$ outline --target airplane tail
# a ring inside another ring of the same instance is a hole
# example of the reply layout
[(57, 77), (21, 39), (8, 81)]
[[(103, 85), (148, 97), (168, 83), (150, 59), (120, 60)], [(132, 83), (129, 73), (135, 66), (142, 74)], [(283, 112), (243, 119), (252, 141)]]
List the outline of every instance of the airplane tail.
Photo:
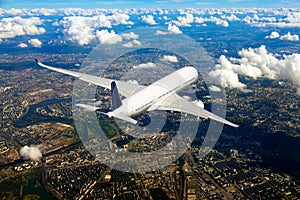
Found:
[(75, 104), (76, 106), (81, 107), (89, 111), (95, 111), (99, 113), (103, 114), (109, 117), (110, 118), (114, 117), (134, 124), (137, 124), (138, 122), (132, 118), (128, 116), (124, 115), (120, 113), (115, 113), (114, 110), (115, 110), (121, 106), (122, 106), (122, 101), (116, 84), (114, 80), (111, 84), (111, 93), (112, 99), (111, 108), (112, 106), (111, 112), (106, 113), (99, 111), (99, 109), (98, 107), (82, 104)]
[(122, 102), (117, 86), (114, 80), (111, 84), (111, 88), (112, 104), (111, 102), (112, 111), (113, 111), (120, 107), (121, 105), (122, 107)]

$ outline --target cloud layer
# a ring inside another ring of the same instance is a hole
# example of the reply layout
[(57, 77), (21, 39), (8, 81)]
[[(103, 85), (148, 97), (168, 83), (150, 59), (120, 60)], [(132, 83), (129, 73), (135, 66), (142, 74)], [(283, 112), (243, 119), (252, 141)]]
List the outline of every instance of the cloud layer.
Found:
[(40, 48), (42, 47), (42, 42), (38, 39), (34, 38), (36, 39), (32, 39), (28, 40), (28, 43), (32, 45), (33, 47)]
[(240, 82), (238, 76), (239, 75), (232, 70), (228, 69), (217, 69), (208, 73), (214, 83), (222, 86), (228, 88), (237, 88), (243, 90), (246, 86), (246, 85)]
[(299, 36), (296, 34), (291, 34), (289, 31), (287, 34), (280, 36), (280, 34), (278, 32), (274, 31), (273, 31), (270, 36), (267, 36), (264, 38), (269, 39), (275, 39), (279, 38), (280, 40), (295, 41), (299, 41)]
[(20, 43), (18, 46), (18, 47), (23, 48), (27, 48), (29, 46), (25, 43)]
[(123, 44), (123, 46), (129, 48), (138, 47), (142, 45), (142, 43), (141, 42), (137, 40), (132, 40), (134, 41), (131, 41), (127, 43)]
[(160, 30), (156, 31), (156, 35), (161, 35), (176, 34), (182, 34), (182, 31), (175, 25), (169, 24), (168, 26), (168, 30), (167, 32), (161, 31)]
[(98, 39), (101, 45), (102, 44), (115, 44), (122, 41), (122, 37), (114, 32), (112, 29), (110, 33), (108, 30), (104, 30), (98, 31), (97, 29), (96, 34), (96, 36)]
[(240, 58), (227, 58), (223, 55), (220, 57), (218, 66), (216, 64), (216, 69), (210, 72), (209, 75), (214, 82), (216, 84), (220, 85), (224, 87), (234, 88), (245, 89), (246, 85), (240, 82), (238, 75), (248, 76), (255, 79), (261, 77), (279, 80), (283, 79), (291, 81), (298, 89), (298, 93), (300, 94), (300, 54), (284, 55), (278, 58), (271, 53), (269, 53), (263, 44), (260, 48), (253, 48), (243, 49), (238, 52)]
[(294, 41), (299, 41), (299, 36), (296, 34), (292, 35), (289, 31), (288, 33), (280, 37), (281, 40)]
[[(300, 14), (299, 9), (265, 9), (253, 8), (209, 9), (195, 9), (197, 8), (184, 9), (97, 9), (64, 8), (66, 9), (17, 9), (1, 10), (0, 14), (2, 18), (0, 22), (0, 42), (7, 41), (6, 39), (27, 35), (36, 35), (45, 33), (46, 31), (44, 27), (48, 27), (46, 23), (52, 23), (52, 27), (57, 28), (58, 34), (63, 34), (64, 38), (58, 38), (64, 42), (69, 41), (75, 44), (82, 45), (96, 44), (100, 41), (98, 36), (96, 35), (97, 31), (107, 30), (111, 31), (115, 26), (124, 25), (130, 27), (135, 24), (130, 19), (136, 19), (146, 24), (154, 25), (159, 24), (164, 24), (168, 25), (168, 31), (158, 31), (156, 35), (178, 34), (182, 34), (181, 27), (202, 26), (211, 26), (215, 24), (218, 26), (229, 27), (233, 22), (237, 21), (241, 23), (245, 23), (251, 26), (266, 27), (281, 27), (285, 28), (290, 27), (300, 27)], [(299, 41), (299, 37), (297, 34), (286, 33), (280, 36), (278, 32), (274, 31), (271, 35), (265, 38), (292, 41)], [(127, 36), (134, 40), (138, 40), (135, 35), (120, 36), (127, 41)], [(60, 16), (56, 19), (45, 19), (44, 16)], [(123, 45), (130, 47), (136, 45), (131, 41)]]
[(150, 62), (146, 63), (140, 64), (132, 67), (134, 68), (132, 69), (141, 69), (152, 68), (156, 68), (157, 67), (154, 63)]
[(45, 33), (46, 31), (45, 29), (41, 27), (36, 27), (43, 24), (43, 21), (37, 17), (26, 18), (22, 18), (18, 16), (19, 17), (7, 18), (3, 18), (0, 22), (0, 39), (9, 38), (13, 38), (17, 36), (30, 35), (36, 35)]
[(145, 15), (141, 17), (141, 21), (147, 24), (154, 25), (158, 23), (155, 21), (153, 16), (151, 15)]
[[(105, 28), (112, 28), (113, 26), (117, 26), (121, 24), (126, 25), (133, 25), (134, 23), (129, 20), (131, 16), (121, 13), (114, 13), (113, 15), (109, 15), (101, 14), (96, 16), (88, 17), (82, 16), (78, 16), (64, 17), (58, 24), (64, 26), (63, 32), (65, 39), (74, 43), (81, 45), (86, 45), (96, 41), (97, 38), (101, 43), (106, 39), (101, 36), (105, 33), (98, 29)], [(106, 32), (104, 37), (109, 36), (107, 30), (105, 29)], [(113, 29), (109, 34), (114, 34)], [(121, 37), (114, 39), (119, 41)], [(116, 41), (111, 43), (113, 44), (117, 42)], [(109, 43), (108, 41), (104, 43)]]
[(178, 58), (176, 56), (164, 55), (163, 60), (169, 62), (177, 63), (178, 62)]

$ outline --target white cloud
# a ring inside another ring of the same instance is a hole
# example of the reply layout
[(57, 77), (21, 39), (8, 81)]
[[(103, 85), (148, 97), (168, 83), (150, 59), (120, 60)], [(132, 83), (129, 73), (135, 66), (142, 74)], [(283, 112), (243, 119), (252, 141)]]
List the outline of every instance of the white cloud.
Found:
[(288, 13), (284, 20), (285, 21), (289, 23), (297, 24), (300, 23), (300, 14), (299, 10), (298, 12), (294, 12), (290, 11), (292, 12)]
[(19, 15), (20, 16), (26, 14), (24, 13), (25, 11), (21, 9), (19, 9), (11, 8), (13, 9), (5, 10), (4, 14), (14, 16), (18, 16)]
[(280, 40), (295, 41), (299, 41), (299, 36), (296, 34), (292, 35), (289, 31), (287, 34), (280, 36), (281, 35), (277, 32), (275, 31), (273, 32), (272, 32), (270, 36), (267, 36), (264, 38), (269, 39), (274, 39), (279, 38)]
[(63, 33), (65, 37), (65, 39), (71, 41), (80, 45), (87, 45), (91, 43), (97, 39), (97, 38), (96, 34), (99, 28), (111, 28), (114, 26), (121, 25), (119, 24), (128, 25), (133, 25), (134, 23), (130, 21), (129, 20), (130, 17), (126, 14), (120, 13), (116, 13), (116, 12), (111, 15), (99, 14), (95, 16), (90, 17), (80, 16), (76, 16), (64, 17), (64, 19), (58, 24), (61, 24), (64, 28)]
[[(271, 53), (269, 53), (264, 45), (260, 46), (262, 47), (256, 48), (242, 49), (242, 50), (238, 52), (238, 53), (241, 58), (230, 58), (230, 61), (235, 64), (235, 69), (237, 73), (241, 73), (242, 70), (244, 75), (255, 78), (263, 76), (268, 78), (273, 79), (276, 77), (276, 66), (278, 62), (278, 59)], [(260, 69), (262, 75), (258, 75), (258, 73), (254, 73), (255, 69)], [(245, 69), (239, 69), (239, 67), (243, 68), (247, 68)]]
[(157, 24), (156, 21), (155, 21), (153, 16), (151, 15), (145, 15), (141, 17), (142, 22), (146, 23), (147, 24), (153, 25)]
[(169, 23), (168, 28), (169, 33), (174, 34), (181, 34), (182, 32), (176, 25), (172, 25), (170, 24)]
[(23, 159), (36, 161), (40, 161), (42, 157), (41, 149), (40, 151), (41, 146), (25, 146), (20, 149), (20, 154), (23, 158)]
[(201, 24), (206, 22), (208, 20), (205, 18), (199, 17), (195, 17), (195, 22)]
[(216, 65), (216, 70), (209, 73), (209, 74), (216, 83), (217, 84), (225, 87), (240, 88), (244, 88), (243, 84), (239, 81), (237, 75), (241, 75), (248, 76), (254, 78), (262, 77), (279, 80), (283, 79), (291, 81), (298, 89), (298, 94), (300, 91), (300, 54), (284, 55), (281, 56), (281, 59), (276, 57), (271, 53), (269, 53), (264, 45), (260, 46), (262, 47), (256, 48), (243, 49), (237, 53), (242, 58), (232, 58), (228, 59), (224, 56), (221, 56), (219, 60), (220, 64)]
[(191, 25), (191, 23), (193, 23), (195, 18), (194, 17), (192, 14), (187, 14), (184, 16), (178, 16), (177, 19), (179, 21), (172, 21), (174, 24), (181, 27), (184, 26), (190, 27)]
[(42, 46), (42, 42), (39, 40), (35, 38), (36, 39), (32, 39), (28, 40), (28, 43), (37, 48), (41, 48)]
[(216, 86), (212, 85), (209, 87), (209, 91), (210, 90), (214, 92), (221, 92), (222, 91), (221, 88), (220, 88)]
[(281, 27), (283, 28), (288, 27), (300, 27), (300, 12), (291, 11), (287, 14), (281, 19), (280, 18), (278, 22), (276, 22), (268, 24), (266, 25)]
[(295, 41), (299, 41), (299, 36), (295, 34), (293, 36), (289, 31), (288, 33), (280, 37), (280, 40)]
[[(260, 18), (256, 13), (253, 17), (247, 16), (242, 20), (252, 26), (263, 27), (269, 26), (272, 27), (290, 28), (293, 27), (293, 28), (300, 27), (300, 12), (297, 10), (287, 10), (289, 9), (278, 10), (266, 9), (265, 12), (258, 11), (255, 12), (259, 13), (260, 12)], [(271, 15), (276, 15), (274, 16), (268, 16), (262, 17), (266, 14)]]
[(37, 17), (33, 17), (24, 19), (20, 17), (14, 17), (12, 18), (3, 18), (0, 23), (0, 39), (7, 38), (13, 38), (17, 36), (30, 35), (36, 35), (45, 33), (46, 31), (45, 29), (41, 27), (36, 27), (44, 22), (42, 20)]
[(29, 46), (25, 43), (20, 43), (18, 46), (18, 47), (23, 48), (27, 48)]
[(129, 32), (131, 33), (125, 33), (121, 34), (122, 38), (127, 40), (134, 39), (135, 39), (135, 40), (139, 38), (139, 35), (138, 35), (133, 32)]
[(93, 31), (94, 30), (89, 27), (83, 27), (78, 29), (74, 27), (73, 27), (69, 29), (64, 31), (65, 38), (70, 41), (75, 42), (80, 45), (85, 45), (90, 44), (93, 40), (97, 39), (96, 38), (93, 32)]
[(232, 14), (229, 16), (222, 15), (221, 17), (223, 20), (234, 21), (238, 21), (241, 19), (236, 16), (237, 15)]
[[(4, 10), (3, 8), (2, 13), (3, 15), (12, 16), (42, 16), (40, 15), (47, 16), (52, 16), (60, 14), (62, 14), (58, 12), (58, 9), (47, 9), (43, 8), (27, 9), (21, 9), (11, 8), (13, 9)], [(1, 15), (1, 11), (0, 9), (0, 13)]]
[(262, 75), (262, 70), (255, 66), (251, 66), (251, 64), (247, 63), (242, 63), (238, 65), (236, 64), (231, 63), (224, 55), (222, 55), (219, 60), (220, 64), (215, 66), (219, 69), (226, 69), (231, 70), (240, 75), (248, 76), (257, 79), (255, 78), (263, 76)]
[(51, 16), (52, 14), (52, 16), (56, 14), (57, 14), (57, 10), (55, 9), (51, 9), (39, 8), (37, 9), (32, 9), (31, 12), (33, 12), (37, 15)]
[(56, 21), (52, 23), (52, 26), (60, 26), (60, 23), (57, 21)]
[(219, 18), (212, 16), (210, 17), (210, 21), (216, 23), (216, 25), (223, 26), (224, 27), (228, 27), (229, 25), (229, 23), (225, 20), (223, 20)]
[(109, 30), (104, 30), (98, 31), (97, 29), (96, 34), (96, 36), (101, 44), (115, 44), (122, 41), (122, 37), (114, 32), (114, 30), (111, 30), (111, 32), (107, 31)]
[(280, 37), (280, 34), (278, 32), (274, 31), (273, 31), (270, 36), (267, 36), (264, 38), (269, 39), (275, 39)]
[(254, 13), (253, 20), (258, 21), (260, 20), (257, 14), (255, 14)]
[(243, 22), (248, 23), (246, 24), (251, 24), (252, 22), (252, 18), (250, 16), (246, 16), (243, 20)]
[(163, 16), (163, 18), (166, 22), (167, 21), (171, 19), (167, 17), (169, 16)]
[(205, 22), (210, 22), (214, 23), (219, 26), (228, 27), (229, 27), (229, 25), (228, 21), (236, 21), (240, 20), (240, 19), (236, 17), (236, 16), (232, 14), (233, 15), (229, 16), (222, 15), (221, 18), (219, 18), (214, 16), (210, 16), (210, 18), (196, 17), (195, 18), (195, 22), (199, 24), (204, 24), (202, 25), (206, 26)]
[(279, 60), (276, 66), (278, 71), (277, 70), (276, 78), (279, 79), (286, 79), (292, 81), (293, 83), (297, 88), (297, 92), (300, 96), (300, 54), (294, 54), (290, 55), (284, 55), (282, 60)]
[(137, 40), (132, 40), (134, 41), (131, 41), (122, 45), (125, 47), (130, 48), (141, 46), (143, 44), (141, 42)]
[[(65, 37), (65, 39), (71, 41), (80, 45), (86, 45), (90, 43), (97, 38), (95, 37), (94, 32), (94, 28), (91, 28), (91, 26), (96, 24), (93, 24), (93, 18), (89, 18), (78, 16), (74, 17), (67, 17), (63, 19), (60, 23), (66, 28), (62, 31)], [(104, 21), (106, 22), (101, 21), (96, 25), (101, 26), (106, 26), (111, 27), (111, 26), (110, 22)]]
[(141, 69), (152, 68), (156, 68), (157, 67), (154, 63), (150, 62), (149, 62), (145, 64), (136, 65), (138, 66), (133, 66), (133, 69)]
[(161, 30), (156, 31), (156, 35), (161, 35), (176, 34), (180, 34), (183, 32), (175, 25), (169, 24), (168, 27), (168, 32), (160, 31)]
[[(157, 10), (149, 9), (113, 9), (95, 8), (91, 9), (73, 8), (69, 8), (47, 9), (42, 8), (34, 9), (14, 9), (4, 10), (3, 8), (2, 13), (1, 12), (1, 7), (0, 10), (0, 14), (4, 16), (42, 16), (40, 15), (49, 16), (85, 16), (89, 17), (99, 15), (108, 15), (106, 16), (117, 15), (123, 19), (122, 15), (135, 15), (148, 14), (150, 13), (164, 15), (162, 14), (167, 14), (170, 12), (167, 10), (161, 10), (155, 9)], [(107, 2), (107, 3), (111, 4), (111, 2)], [(115, 1), (114, 4), (116, 3)]]
[(110, 20), (112, 25), (115, 26), (122, 24), (125, 25), (134, 25), (134, 22), (130, 21), (129, 22), (130, 17), (129, 15), (122, 13), (115, 13), (112, 15), (107, 16), (108, 20)]
[(243, 90), (246, 86), (246, 85), (240, 82), (238, 76), (239, 75), (235, 73), (231, 70), (227, 69), (219, 69), (209, 72), (209, 75), (212, 80), (214, 83), (224, 87), (233, 88), (237, 88)]
[(170, 32), (166, 32), (158, 30), (157, 32), (156, 30), (156, 35), (163, 35), (172, 34)]
[(178, 58), (176, 56), (164, 55), (163, 60), (169, 62), (177, 63), (178, 62)]

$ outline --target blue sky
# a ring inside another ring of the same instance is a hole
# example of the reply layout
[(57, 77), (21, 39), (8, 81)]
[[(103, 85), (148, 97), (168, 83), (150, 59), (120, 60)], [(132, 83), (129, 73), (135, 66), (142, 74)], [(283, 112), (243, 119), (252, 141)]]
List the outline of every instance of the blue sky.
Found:
[(0, 6), (5, 9), (14, 8), (65, 8), (69, 7), (90, 8), (234, 8), (247, 7), (245, 8), (254, 7), (276, 8), (281, 7), (290, 7), (294, 8), (296, 7), (300, 7), (300, 0), (247, 0), (194, 0), (100, 0), (102, 1), (96, 0), (66, 1), (56, 0), (0, 0)]

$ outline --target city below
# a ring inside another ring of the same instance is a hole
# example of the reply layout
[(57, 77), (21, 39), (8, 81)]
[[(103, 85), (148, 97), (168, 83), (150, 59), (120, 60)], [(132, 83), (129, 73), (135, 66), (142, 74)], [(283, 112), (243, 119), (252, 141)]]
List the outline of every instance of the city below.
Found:
[[(143, 174), (121, 172), (110, 168), (95, 159), (82, 144), (74, 128), (71, 99), (73, 78), (39, 68), (32, 63), (32, 67), (15, 71), (5, 70), (1, 72), (1, 120), (0, 164), (1, 198), (5, 199), (23, 195), (23, 193), (32, 193), (30, 198), (41, 196), (45, 199), (57, 198), (62, 199), (218, 199), (258, 199), (262, 198), (275, 199), (296, 199), (300, 196), (299, 173), (297, 167), (285, 169), (275, 161), (284, 162), (283, 153), (274, 151), (270, 146), (275, 145), (284, 140), (288, 141), (289, 137), (298, 138), (299, 122), (297, 115), (299, 109), (294, 91), (288, 82), (278, 84), (272, 81), (256, 80), (251, 84), (253, 95), (245, 95), (234, 90), (227, 90), (227, 99), (228, 119), (240, 124), (240, 128), (225, 127), (221, 136), (214, 149), (204, 159), (199, 156), (202, 151), (206, 151), (201, 146), (207, 125), (207, 121), (200, 122), (202, 127), (189, 150), (176, 161), (161, 170)], [(172, 140), (172, 134), (160, 132), (159, 136), (134, 140), (121, 148), (139, 152), (155, 150)], [(37, 147), (43, 155), (35, 161), (25, 161), (18, 152), (21, 148), (28, 145)], [(60, 63), (65, 66), (75, 66), (81, 59), (73, 56), (59, 56)], [(103, 107), (109, 107), (109, 93), (100, 94), (104, 103)], [(205, 95), (205, 88), (200, 80), (197, 84), (197, 90), (200, 94)], [(58, 56), (49, 55), (45, 59), (57, 64)], [(112, 135), (111, 140), (120, 142), (122, 135)], [(202, 99), (206, 105), (210, 104), (211, 99), (207, 95)], [(276, 122), (279, 114), (281, 120), (285, 118), (289, 123)], [(262, 104), (261, 96), (267, 97), (268, 104)], [(283, 135), (281, 130), (288, 130), (289, 135)], [(266, 141), (269, 137), (274, 143)], [(275, 140), (281, 137), (281, 141)]]
[[(283, 0), (277, 1), (217, 0), (211, 1), (181, 0), (131, 1), (59, 1), (25, 1), (0, 1), (0, 200), (46, 200), (59, 199), (141, 200), (270, 199), (280, 199), (295, 200), (300, 198), (300, 81), (300, 2)], [(99, 83), (98, 76), (122, 81), (124, 90), (117, 84), (123, 105), (134, 105), (128, 110), (138, 112), (151, 105), (151, 111), (143, 112), (129, 119), (126, 111), (112, 118), (110, 114), (113, 109), (112, 102), (120, 103), (118, 96), (112, 95), (110, 90), (76, 78), (44, 68), (42, 64), (95, 76), (94, 81)], [(147, 86), (183, 67), (189, 78), (176, 76), (172, 90), (160, 84), (163, 93), (150, 92), (146, 102), (130, 102), (129, 91), (140, 91), (136, 84)], [(182, 111), (193, 113), (201, 109), (207, 110), (231, 122), (234, 127), (213, 120), (193, 116)], [(174, 91), (192, 80), (196, 81), (177, 93), (181, 97), (179, 102)], [(187, 110), (188, 105), (187, 100), (195, 104), (189, 104), (193, 109)], [(121, 119), (126, 119), (137, 124), (129, 123)], [(112, 101), (112, 96), (117, 97), (117, 101)], [(196, 80), (196, 69), (199, 76)], [(132, 8), (141, 6), (147, 8)]]

